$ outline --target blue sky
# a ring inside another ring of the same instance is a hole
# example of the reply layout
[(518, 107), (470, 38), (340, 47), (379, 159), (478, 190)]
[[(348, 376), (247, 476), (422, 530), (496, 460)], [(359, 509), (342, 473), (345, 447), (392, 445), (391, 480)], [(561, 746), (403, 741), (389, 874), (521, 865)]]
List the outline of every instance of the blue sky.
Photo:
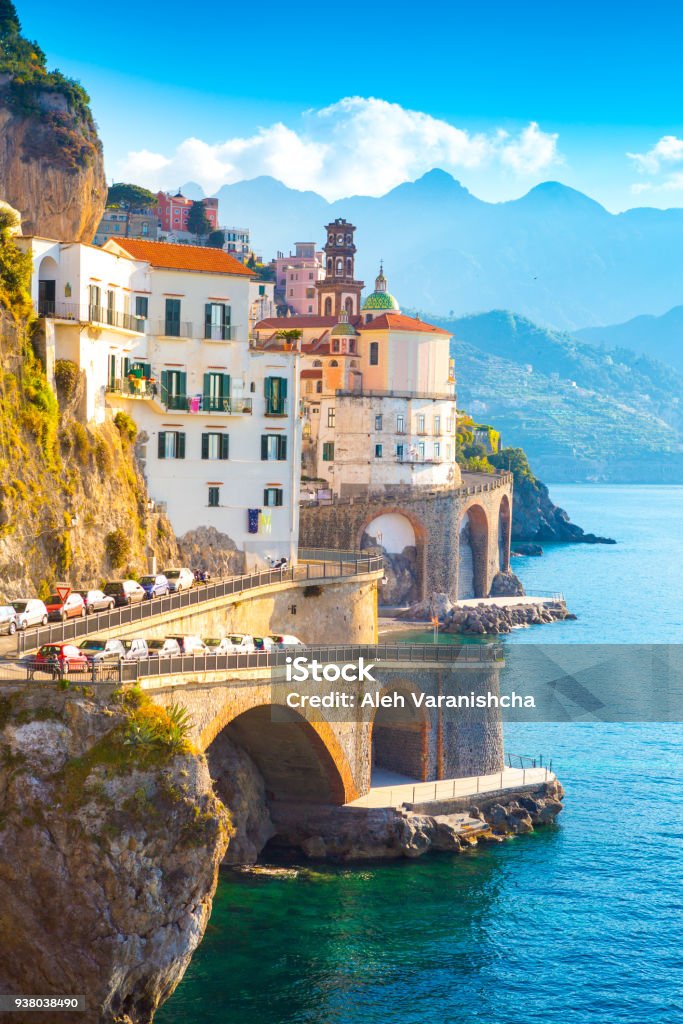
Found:
[(680, 103), (679, 59), (683, 13), (659, 0), (643, 5), (607, 2), (542, 3), (434, 4), (430, 5), (310, 4), (302, 24), (287, 25), (283, 3), (183, 5), (155, 0), (128, 8), (70, 0), (66, 6), (46, 0), (16, 0), (25, 33), (39, 41), (51, 64), (80, 79), (89, 91), (103, 140), (109, 178), (132, 178), (150, 186), (171, 187), (193, 177), (210, 192), (225, 182), (270, 172), (295, 188), (313, 188), (332, 198), (353, 192), (377, 194), (436, 165), (444, 167), (481, 198), (500, 200), (520, 195), (541, 180), (558, 179), (591, 195), (613, 211), (636, 205), (683, 206), (683, 109)]

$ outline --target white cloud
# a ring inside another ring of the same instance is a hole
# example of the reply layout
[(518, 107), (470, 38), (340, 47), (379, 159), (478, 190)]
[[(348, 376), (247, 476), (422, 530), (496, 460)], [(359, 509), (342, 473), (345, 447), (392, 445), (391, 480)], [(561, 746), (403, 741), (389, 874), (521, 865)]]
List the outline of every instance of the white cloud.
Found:
[[(683, 162), (683, 140), (673, 135), (667, 135), (661, 137), (652, 148), (644, 153), (626, 153), (627, 157), (633, 161), (639, 173), (650, 176), (654, 181), (634, 183), (631, 187), (631, 193), (638, 195), (645, 192), (667, 192), (683, 190), (683, 171), (672, 171), (672, 166)], [(663, 177), (656, 180), (662, 173)]]
[(247, 137), (234, 137), (213, 145), (192, 137), (182, 141), (170, 156), (145, 150), (130, 152), (117, 171), (121, 178), (152, 188), (170, 188), (190, 179), (199, 182), (207, 192), (214, 192), (222, 185), (267, 173), (295, 189), (311, 189), (331, 200), (352, 194), (381, 195), (402, 182), (414, 179), (436, 166), (452, 173), (495, 164), (524, 178), (560, 161), (556, 134), (543, 132), (533, 121), (516, 136), (500, 130), (487, 133), (471, 133), (433, 116), (376, 98), (347, 97), (326, 108), (304, 112), (299, 131), (278, 122)]

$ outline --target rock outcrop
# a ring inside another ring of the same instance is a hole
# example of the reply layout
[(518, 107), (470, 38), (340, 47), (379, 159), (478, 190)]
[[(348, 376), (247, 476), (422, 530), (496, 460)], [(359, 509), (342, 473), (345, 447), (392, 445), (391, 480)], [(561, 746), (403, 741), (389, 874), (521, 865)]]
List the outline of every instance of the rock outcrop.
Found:
[(193, 570), (198, 569), (219, 577), (239, 574), (245, 572), (245, 556), (227, 534), (222, 533), (212, 526), (200, 526), (184, 534), (178, 540), (182, 564), (190, 566)]
[(227, 812), (214, 795), (205, 757), (125, 742), (125, 714), (120, 704), (101, 702), (50, 687), (28, 688), (0, 687), (0, 947), (0, 992), (86, 995), (87, 1012), (58, 1014), (63, 1024), (149, 1024), (155, 1010), (177, 986), (205, 929), (230, 828)]
[(232, 837), (224, 861), (225, 865), (250, 865), (255, 863), (262, 850), (275, 833), (267, 801), (265, 784), (262, 775), (248, 754), (223, 732), (208, 750), (209, 767), (215, 791), (221, 801), (230, 808), (232, 827)]
[(552, 502), (547, 485), (532, 476), (516, 475), (514, 484), (512, 524), (512, 535), (513, 547), (517, 541), (526, 542), (554, 542), (600, 544), (615, 544), (614, 540), (587, 533), (580, 527), (571, 522), (567, 512)]
[(520, 579), (510, 569), (499, 571), (494, 577), (492, 581), (490, 593), (490, 597), (515, 596), (522, 596), (526, 593), (524, 587)]
[(475, 606), (455, 607), (448, 613), (441, 627), (441, 632), (470, 636), (496, 635), (509, 633), (515, 628), (551, 623), (556, 621), (573, 620), (577, 617), (568, 611), (564, 601), (559, 600), (520, 605), (506, 606), (481, 603)]

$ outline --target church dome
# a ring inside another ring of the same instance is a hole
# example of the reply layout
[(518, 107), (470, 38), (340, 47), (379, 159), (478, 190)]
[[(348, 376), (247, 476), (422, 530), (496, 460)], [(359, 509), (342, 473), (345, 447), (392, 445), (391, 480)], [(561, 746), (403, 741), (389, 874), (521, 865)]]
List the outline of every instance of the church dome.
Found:
[(357, 333), (355, 329), (348, 319), (348, 312), (345, 310), (341, 310), (340, 315), (339, 322), (333, 327), (330, 333), (330, 337), (339, 337), (356, 336)]
[(375, 290), (367, 296), (362, 305), (361, 312), (392, 311), (399, 311), (399, 306), (397, 301), (393, 295), (388, 292), (387, 287), (387, 280), (383, 272), (383, 267), (381, 263), (379, 274), (375, 281)]

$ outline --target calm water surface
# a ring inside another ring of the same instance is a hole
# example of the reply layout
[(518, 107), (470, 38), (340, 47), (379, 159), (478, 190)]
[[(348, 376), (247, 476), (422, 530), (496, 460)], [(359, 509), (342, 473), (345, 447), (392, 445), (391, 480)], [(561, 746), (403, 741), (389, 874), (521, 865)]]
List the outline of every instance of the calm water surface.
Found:
[[(676, 725), (553, 723), (507, 726), (507, 747), (514, 751), (550, 753), (567, 791), (566, 809), (555, 827), (459, 857), (439, 856), (361, 868), (305, 867), (295, 878), (227, 874), (221, 879), (208, 932), (177, 992), (157, 1016), (159, 1024), (441, 1024), (671, 1024), (683, 1020), (680, 960), (683, 948), (683, 727)], [(549, 547), (542, 559), (515, 559), (514, 567), (529, 589), (562, 589), (579, 621), (515, 632), (506, 643), (682, 642), (679, 554), (683, 530), (683, 488), (565, 486), (552, 487), (552, 495), (585, 530), (616, 537), (617, 547)]]

